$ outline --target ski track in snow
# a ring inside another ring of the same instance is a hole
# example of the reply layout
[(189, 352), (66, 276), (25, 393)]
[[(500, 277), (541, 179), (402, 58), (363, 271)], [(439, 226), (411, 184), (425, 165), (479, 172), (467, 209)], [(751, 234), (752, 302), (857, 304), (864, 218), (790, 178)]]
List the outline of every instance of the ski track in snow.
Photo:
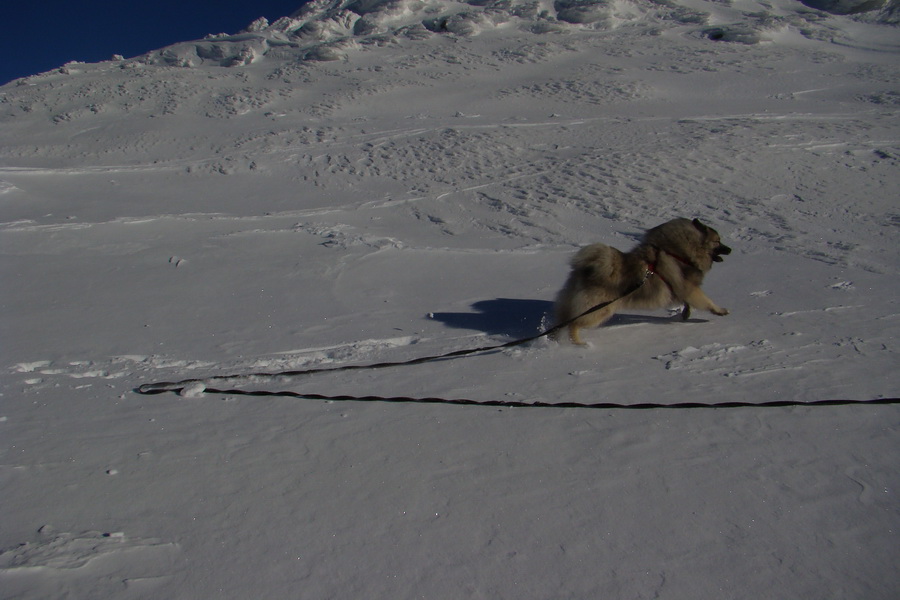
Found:
[[(885, 599), (896, 596), (896, 406), (684, 411), (593, 411), (342, 402), (204, 395), (204, 378), (234, 375), (233, 387), (314, 393), (581, 403), (862, 399), (897, 396), (897, 248), (900, 145), (897, 30), (889, 7), (852, 16), (833, 15), (796, 2), (728, 2), (362, 3), (344, 6), (321, 0), (274, 24), (258, 22), (246, 33), (177, 44), (133, 59), (67, 66), (0, 87), (0, 334), (0, 419), (5, 518), (0, 528), (0, 596), (14, 598), (114, 597), (129, 598), (368, 597), (551, 598), (761, 598), (777, 588), (786, 596)], [(412, 359), (533, 336), (552, 323), (552, 303), (576, 247), (599, 241), (627, 250), (648, 227), (682, 215), (710, 222), (735, 251), (709, 273), (703, 289), (732, 313), (722, 319), (696, 310), (686, 323), (675, 310), (618, 314), (579, 347), (542, 340), (498, 352), (413, 366), (289, 377), (265, 374)], [(142, 383), (199, 379), (180, 394), (137, 395)]]

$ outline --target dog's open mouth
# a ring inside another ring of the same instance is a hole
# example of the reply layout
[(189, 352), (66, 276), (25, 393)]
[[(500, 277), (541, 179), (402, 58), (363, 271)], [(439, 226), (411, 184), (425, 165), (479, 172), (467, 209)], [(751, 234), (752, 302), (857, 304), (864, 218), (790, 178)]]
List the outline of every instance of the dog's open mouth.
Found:
[(714, 262), (723, 262), (722, 255), (727, 255), (731, 253), (732, 249), (730, 247), (720, 244), (712, 251), (712, 258)]

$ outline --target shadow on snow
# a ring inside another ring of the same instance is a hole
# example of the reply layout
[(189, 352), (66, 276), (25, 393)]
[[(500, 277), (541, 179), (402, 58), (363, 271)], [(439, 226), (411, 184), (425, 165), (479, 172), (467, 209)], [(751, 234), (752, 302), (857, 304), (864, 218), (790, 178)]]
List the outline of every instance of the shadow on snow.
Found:
[[(491, 335), (504, 335), (516, 338), (522, 338), (534, 335), (552, 326), (553, 302), (548, 300), (496, 298), (491, 300), (482, 300), (471, 304), (475, 312), (434, 312), (430, 317), (452, 328), (475, 330)], [(683, 322), (680, 315), (664, 316), (620, 313), (613, 316), (603, 327), (612, 327), (647, 323), (662, 324)], [(705, 319), (690, 318), (687, 323), (707, 322)]]

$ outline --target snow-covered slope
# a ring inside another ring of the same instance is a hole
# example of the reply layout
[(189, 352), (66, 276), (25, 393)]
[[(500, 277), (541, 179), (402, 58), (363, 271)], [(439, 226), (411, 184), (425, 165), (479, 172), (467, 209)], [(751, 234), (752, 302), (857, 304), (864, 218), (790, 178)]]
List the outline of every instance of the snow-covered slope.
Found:
[(867, 399), (897, 396), (900, 75), (897, 3), (755, 1), (311, 2), (284, 19), (103, 64), (73, 64), (0, 87), (0, 421), (4, 514), (0, 527), (0, 598), (742, 598), (781, 597), (894, 598), (900, 583), (896, 571), (898, 410), (896, 406), (633, 411), (358, 403), (190, 394), (137, 395), (139, 384), (217, 375), (402, 360), (530, 336), (545, 326), (572, 251), (596, 240), (625, 249), (647, 228), (677, 216), (699, 217), (717, 228), (735, 252), (709, 274), (705, 290), (732, 313), (724, 319), (699, 313), (686, 323), (664, 311), (625, 314), (586, 336), (590, 349), (542, 341), (502, 352), (402, 368), (235, 382), (247, 388), (338, 394), (594, 403)]

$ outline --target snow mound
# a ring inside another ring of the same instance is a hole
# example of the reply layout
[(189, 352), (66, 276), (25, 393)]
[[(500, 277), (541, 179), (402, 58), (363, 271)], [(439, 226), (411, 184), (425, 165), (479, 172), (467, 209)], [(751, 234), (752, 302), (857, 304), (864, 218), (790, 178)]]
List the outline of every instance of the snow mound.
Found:
[(896, 13), (897, 9), (900, 4), (895, 0), (801, 0), (803, 4), (815, 9), (838, 15), (852, 15), (873, 12), (880, 12), (887, 10)]
[[(552, 3), (533, 0), (470, 0), (463, 2), (440, 0), (316, 0), (305, 5), (292, 15), (271, 22), (261, 17), (236, 35), (217, 34), (201, 40), (179, 43), (145, 55), (141, 61), (148, 64), (190, 67), (204, 65), (235, 67), (251, 64), (266, 55), (308, 62), (345, 60), (352, 49), (389, 44), (408, 39), (419, 40), (435, 35), (446, 35), (465, 38), (500, 29), (515, 28), (535, 35), (564, 34), (586, 29), (609, 30), (625, 26), (662, 29), (696, 27), (695, 33), (710, 40), (750, 44), (766, 40), (765, 32), (775, 27), (796, 27), (804, 36), (823, 39), (834, 32), (822, 33), (820, 22), (828, 15), (869, 15), (869, 19), (897, 23), (898, 0), (805, 0), (804, 6), (788, 1), (777, 7), (770, 4), (753, 5), (760, 10), (744, 11), (729, 3), (707, 2), (684, 4), (670, 0), (556, 0)], [(708, 29), (713, 14), (716, 26)], [(729, 18), (729, 26), (718, 25)]]
[[(774, 2), (700, 0), (689, 2), (674, 0), (373, 0), (312, 0), (290, 15), (271, 22), (261, 16), (240, 32), (211, 34), (202, 39), (177, 43), (148, 53), (128, 62), (118, 55), (112, 59), (123, 68), (145, 65), (172, 67), (243, 67), (264, 59), (287, 60), (308, 63), (348, 60), (355, 50), (426, 39), (435, 35), (468, 38), (494, 31), (513, 29), (538, 36), (573, 34), (584, 30), (609, 31), (624, 27), (657, 35), (666, 30), (675, 30), (711, 41), (751, 45), (774, 40), (788, 28), (812, 40), (829, 41), (843, 34), (830, 20), (844, 18), (889, 25), (900, 25), (900, 0), (781, 0)], [(68, 64), (52, 73), (71, 74), (78, 71)]]

